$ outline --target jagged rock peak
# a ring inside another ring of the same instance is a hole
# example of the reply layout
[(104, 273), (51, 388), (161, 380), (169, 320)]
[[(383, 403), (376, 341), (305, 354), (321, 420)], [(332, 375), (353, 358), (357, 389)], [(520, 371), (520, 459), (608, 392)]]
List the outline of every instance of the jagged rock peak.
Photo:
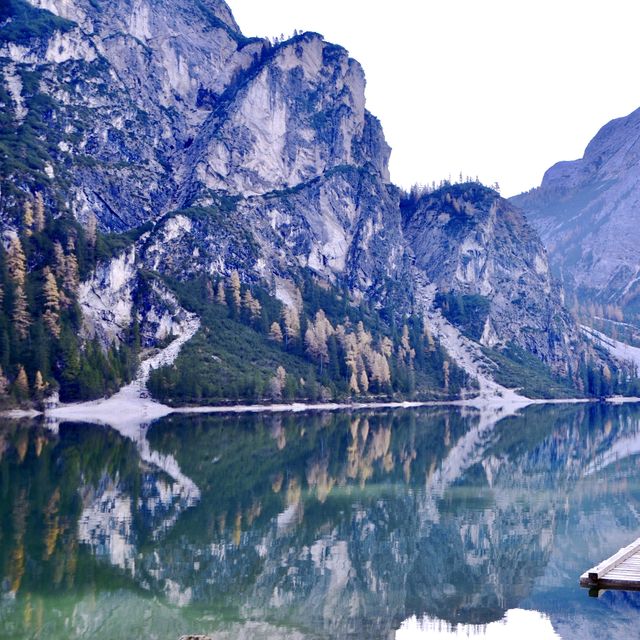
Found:
[(390, 181), (388, 166), (390, 152), (379, 122), (365, 110), (365, 76), (361, 65), (350, 57), (344, 48), (327, 42), (318, 33), (303, 33), (264, 53), (238, 85), (231, 88), (204, 128), (198, 141), (193, 147), (191, 165), (195, 167), (193, 178), (211, 190), (221, 190), (248, 196), (294, 187), (317, 177), (330, 169), (345, 165), (356, 166), (373, 165), (386, 183)]
[[(35, 7), (48, 10), (59, 16), (77, 23), (84, 29), (96, 30), (109, 29), (114, 31), (121, 30), (144, 41), (161, 35), (157, 30), (164, 21), (159, 17), (163, 15), (174, 15), (189, 16), (200, 19), (211, 26), (218, 27), (223, 25), (231, 31), (240, 35), (240, 29), (233, 16), (231, 9), (223, 0), (182, 0), (175, 2), (168, 0), (26, 0)], [(174, 25), (174, 35), (180, 27), (179, 22)]]

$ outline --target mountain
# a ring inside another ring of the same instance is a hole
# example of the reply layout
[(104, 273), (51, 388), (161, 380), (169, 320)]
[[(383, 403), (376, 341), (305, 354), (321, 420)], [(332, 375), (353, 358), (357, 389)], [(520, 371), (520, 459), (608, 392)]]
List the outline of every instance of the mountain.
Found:
[(583, 343), (551, 277), (544, 249), (521, 215), (493, 191), (475, 183), (443, 186), (433, 193), (407, 195), (390, 183), (388, 147), (379, 121), (365, 109), (365, 73), (345, 49), (307, 32), (277, 43), (243, 36), (226, 3), (216, 0), (152, 1), (52, 0), (9, 0), (0, 11), (1, 117), (0, 126), (0, 224), (5, 252), (0, 256), (4, 310), (0, 323), (4, 368), (14, 395), (60, 387), (64, 400), (100, 396), (130, 378), (141, 349), (160, 346), (182, 331), (187, 310), (203, 318), (202, 329), (175, 364), (150, 379), (154, 392), (167, 401), (199, 402), (268, 397), (325, 398), (355, 395), (450, 397), (501, 376), (490, 388), (529, 386), (531, 369), (538, 367), (535, 394), (582, 392), (599, 394), (606, 358)]
[(513, 203), (524, 210), (529, 220), (539, 233), (548, 250), (554, 271), (560, 276), (565, 287), (581, 300), (605, 306), (621, 308), (627, 316), (635, 318), (640, 310), (638, 305), (640, 266), (637, 249), (640, 238), (640, 109), (627, 116), (611, 121), (601, 129), (587, 147), (582, 159), (570, 162), (560, 162), (547, 171), (540, 187), (511, 199)]
[[(404, 206), (405, 218), (404, 233), (414, 257), (414, 268), (425, 274), (429, 282), (441, 293), (436, 299), (447, 315), (460, 314), (461, 305), (463, 325), (469, 335), (488, 348), (510, 342), (535, 355), (556, 370), (568, 376), (570, 366), (577, 366), (575, 355), (580, 353), (580, 339), (572, 319), (559, 303), (563, 293), (551, 277), (545, 250), (539, 238), (520, 211), (489, 189), (473, 183), (453, 186), (424, 196), (411, 206)], [(465, 301), (468, 308), (464, 314)]]

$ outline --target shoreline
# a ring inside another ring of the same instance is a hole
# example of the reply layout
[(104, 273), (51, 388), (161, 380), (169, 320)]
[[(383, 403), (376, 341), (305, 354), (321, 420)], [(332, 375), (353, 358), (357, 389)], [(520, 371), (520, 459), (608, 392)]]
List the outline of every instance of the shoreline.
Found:
[(640, 403), (640, 398), (615, 396), (603, 399), (590, 398), (532, 399), (516, 395), (505, 398), (497, 396), (450, 400), (372, 402), (350, 402), (309, 403), (301, 402), (265, 404), (244, 404), (171, 407), (150, 399), (143, 399), (126, 393), (126, 387), (110, 398), (64, 405), (42, 411), (19, 409), (0, 411), (0, 418), (8, 419), (49, 418), (59, 422), (69, 421), (116, 425), (149, 423), (170, 415), (201, 415), (279, 413), (301, 413), (319, 411), (355, 411), (389, 409), (408, 409), (428, 407), (456, 407), (476, 409), (480, 411), (510, 414), (520, 409), (534, 405), (584, 404), (600, 402), (615, 405)]
[[(194, 314), (185, 312), (187, 317), (179, 336), (165, 348), (141, 362), (134, 380), (110, 397), (91, 401), (56, 405), (41, 411), (30, 409), (17, 409), (0, 411), (0, 418), (11, 419), (25, 419), (43, 416), (46, 422), (53, 425), (63, 422), (81, 422), (106, 425), (121, 430), (135, 431), (169, 415), (199, 415), (279, 413), (298, 413), (320, 411), (356, 411), (390, 409), (407, 409), (425, 407), (458, 407), (478, 410), (485, 418), (495, 421), (514, 414), (519, 410), (532, 405), (581, 404), (604, 401), (611, 404), (639, 403), (640, 398), (616, 396), (604, 399), (593, 398), (533, 399), (520, 395), (517, 389), (508, 389), (494, 382), (478, 371), (474, 371), (480, 383), (479, 393), (474, 397), (448, 400), (347, 402), (305, 402), (258, 404), (240, 403), (225, 405), (170, 407), (149, 397), (147, 382), (152, 370), (172, 364), (180, 353), (182, 346), (192, 338), (200, 327), (200, 319)], [(475, 369), (468, 361), (465, 345), (455, 343), (455, 351), (465, 355), (464, 361), (469, 369)]]

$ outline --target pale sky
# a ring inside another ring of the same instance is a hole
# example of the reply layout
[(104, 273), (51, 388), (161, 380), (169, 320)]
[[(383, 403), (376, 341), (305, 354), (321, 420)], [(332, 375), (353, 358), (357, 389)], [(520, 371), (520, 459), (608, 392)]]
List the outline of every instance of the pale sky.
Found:
[(588, 142), (603, 125), (640, 107), (640, 84), (637, 71), (640, 60), (640, 2), (629, 0), (386, 0), (227, 0), (245, 35), (290, 36), (295, 29), (321, 32), (327, 40), (343, 45), (363, 65), (367, 78), (367, 108), (381, 120), (387, 140), (392, 147), (391, 170), (393, 182), (405, 187), (460, 175), (479, 176), (484, 183), (499, 182), (503, 195), (510, 196), (539, 184), (545, 170), (557, 161), (580, 158)]

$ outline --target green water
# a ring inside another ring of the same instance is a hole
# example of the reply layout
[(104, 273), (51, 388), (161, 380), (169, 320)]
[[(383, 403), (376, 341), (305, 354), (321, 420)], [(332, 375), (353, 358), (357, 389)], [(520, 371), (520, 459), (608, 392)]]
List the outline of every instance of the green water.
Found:
[(184, 633), (203, 633), (215, 638), (463, 638), (568, 638), (635, 637), (640, 623), (640, 597), (635, 593), (609, 592), (595, 599), (577, 586), (579, 573), (640, 536), (640, 407), (574, 406), (532, 407), (500, 422), (470, 411), (439, 409), (292, 415), (174, 416), (126, 433), (91, 424), (0, 422), (0, 638), (93, 639), (153, 638), (175, 640)]

